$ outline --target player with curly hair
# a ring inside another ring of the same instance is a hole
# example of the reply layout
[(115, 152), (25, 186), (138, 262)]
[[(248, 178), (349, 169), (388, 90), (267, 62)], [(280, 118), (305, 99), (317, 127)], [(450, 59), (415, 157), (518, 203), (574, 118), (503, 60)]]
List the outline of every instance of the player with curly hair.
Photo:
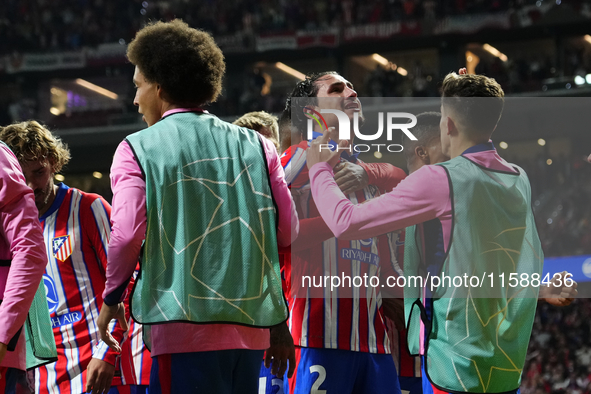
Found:
[(267, 361), (273, 359), (273, 369), (282, 375), (289, 359), (294, 359), (294, 347), (286, 325), (287, 309), (281, 286), (277, 246), (288, 246), (298, 233), (296, 213), (275, 146), (254, 131), (224, 122), (203, 109), (204, 105), (215, 100), (221, 91), (225, 65), (222, 53), (208, 33), (191, 28), (179, 19), (167, 23), (155, 22), (140, 30), (128, 48), (127, 57), (136, 68), (133, 79), (137, 90), (134, 102), (149, 127), (126, 138), (117, 149), (111, 170), (113, 197), (113, 232), (110, 245), (106, 287), (99, 325), (102, 338), (116, 349), (120, 348), (105, 330), (110, 320), (123, 317), (121, 301), (137, 260), (141, 256), (140, 273), (132, 294), (131, 311), (133, 319), (145, 325), (153, 359), (150, 392), (256, 393), (261, 359), (265, 348)]

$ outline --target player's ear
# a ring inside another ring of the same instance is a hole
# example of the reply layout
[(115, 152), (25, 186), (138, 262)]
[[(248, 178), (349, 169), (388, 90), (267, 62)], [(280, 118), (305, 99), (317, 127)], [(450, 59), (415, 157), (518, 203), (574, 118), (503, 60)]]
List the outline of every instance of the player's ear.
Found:
[(447, 117), (446, 119), (447, 125), (447, 135), (456, 134), (457, 134), (458, 130), (457, 126), (454, 121), (451, 117)]
[(429, 160), (429, 155), (427, 149), (424, 147), (420, 145), (416, 147), (415, 148), (415, 154), (421, 161), (425, 162)]

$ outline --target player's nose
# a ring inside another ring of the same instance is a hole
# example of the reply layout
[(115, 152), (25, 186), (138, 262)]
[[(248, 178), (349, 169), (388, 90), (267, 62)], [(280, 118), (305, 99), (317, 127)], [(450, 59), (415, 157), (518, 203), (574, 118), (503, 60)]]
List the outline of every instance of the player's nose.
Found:
[(346, 91), (347, 94), (346, 97), (356, 97), (358, 96), (356, 91), (354, 89), (347, 87), (345, 91)]

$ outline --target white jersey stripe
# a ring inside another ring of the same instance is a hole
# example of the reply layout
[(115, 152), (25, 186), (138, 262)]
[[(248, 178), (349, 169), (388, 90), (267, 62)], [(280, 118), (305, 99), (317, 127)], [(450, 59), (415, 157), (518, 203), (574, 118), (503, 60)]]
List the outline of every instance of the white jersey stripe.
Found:
[(97, 199), (91, 205), (91, 209), (96, 222), (98, 228), (105, 253), (109, 252), (108, 251), (108, 244), (110, 240), (110, 224), (109, 219), (106, 212), (101, 200)]
[[(356, 351), (360, 351), (360, 334), (359, 330), (360, 316), (360, 298), (359, 300), (360, 292), (359, 287), (353, 286), (352, 312), (351, 333), (351, 350)], [(361, 262), (357, 260), (351, 260), (351, 265), (352, 277), (356, 277), (361, 275)], [(353, 204), (358, 204), (358, 200), (355, 193), (351, 193), (348, 197)], [(351, 241), (351, 248), (360, 249), (361, 245), (360, 241)]]
[[(330, 329), (332, 321), (332, 315), (330, 291), (329, 287), (323, 287), (324, 295), (323, 299), (324, 305), (324, 331), (323, 335), (324, 339), (324, 348), (331, 348), (331, 333)], [(323, 276), (331, 276), (331, 253), (332, 243), (330, 238), (329, 240), (322, 242), (323, 260)]]
[(305, 301), (305, 305), (302, 322), (302, 331), (301, 342), (300, 340), (301, 346), (307, 347), (308, 345), (308, 340), (307, 342), (308, 335), (309, 313), (310, 291), (308, 287)]
[[(335, 349), (338, 348), (338, 323), (339, 319), (338, 298), (338, 289), (334, 289), (336, 290), (330, 292), (331, 318), (330, 326), (331, 340), (331, 348)], [(330, 248), (331, 254), (331, 276), (339, 276), (338, 263), (339, 256), (338, 251), (338, 242), (336, 238), (332, 238), (332, 242), (334, 246)]]

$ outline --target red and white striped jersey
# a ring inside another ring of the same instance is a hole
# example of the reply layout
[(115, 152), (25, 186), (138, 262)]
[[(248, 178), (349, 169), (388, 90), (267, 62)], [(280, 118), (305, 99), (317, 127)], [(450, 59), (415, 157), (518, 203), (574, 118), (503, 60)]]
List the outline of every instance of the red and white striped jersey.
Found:
[[(122, 385), (149, 385), (150, 379), (150, 374), (152, 362), (150, 353), (144, 344), (143, 339), (143, 327), (131, 318), (130, 313), (129, 303), (126, 304), (126, 314), (129, 326), (128, 337), (121, 347), (122, 349), (120, 363)], [(130, 293), (139, 272), (139, 263), (135, 270), (132, 280), (128, 286), (127, 301)]]
[(399, 377), (421, 377), (421, 358), (411, 356), (408, 349), (407, 340), (407, 333), (405, 329), (399, 331), (393, 321), (386, 317), (386, 320), (391, 347), (391, 352)]
[[(300, 247), (292, 249), (291, 265), (285, 269), (290, 291), (288, 295), (290, 311), (289, 326), (296, 345), (306, 347), (338, 349), (374, 353), (390, 353), (390, 345), (387, 333), (385, 319), (381, 311), (381, 291), (379, 287), (346, 288), (341, 287), (333, 291), (328, 287), (302, 289), (292, 282), (302, 280), (303, 274), (314, 277), (333, 276), (373, 276), (382, 277), (387, 270), (387, 275), (397, 275), (390, 262), (396, 256), (397, 247), (389, 241), (399, 239), (385, 235), (378, 238), (350, 241), (339, 240), (324, 233), (324, 224), (311, 197), (306, 155), (308, 143), (304, 142), (287, 150), (281, 158), (286, 174), (286, 182), (290, 186), (300, 220), (300, 238), (305, 238), (310, 246), (304, 249)], [(377, 187), (370, 185), (364, 189), (348, 196), (353, 203), (361, 203), (380, 194)], [(304, 226), (305, 221), (311, 219), (321, 221), (311, 226)], [(399, 177), (388, 189), (392, 188), (403, 178)]]
[[(87, 366), (93, 356), (117, 366), (115, 377), (112, 382), (113, 386), (122, 384), (118, 356), (99, 340), (97, 321), (102, 302), (102, 295), (106, 279), (105, 275), (110, 228), (110, 206), (101, 196), (86, 193), (61, 184), (51, 208), (40, 218), (43, 231), (48, 259), (48, 264), (43, 279), (46, 289), (47, 300), (58, 352), (58, 361), (38, 368), (35, 372), (35, 381), (36, 393), (81, 393), (85, 391)], [(125, 334), (118, 324), (111, 323), (112, 336), (121, 343)]]
[(130, 318), (128, 319), (129, 327), (129, 338), (123, 343), (120, 364), (122, 385), (149, 385), (150, 379), (150, 374), (152, 362), (150, 354), (143, 342), (143, 334), (142, 325), (137, 323)]

